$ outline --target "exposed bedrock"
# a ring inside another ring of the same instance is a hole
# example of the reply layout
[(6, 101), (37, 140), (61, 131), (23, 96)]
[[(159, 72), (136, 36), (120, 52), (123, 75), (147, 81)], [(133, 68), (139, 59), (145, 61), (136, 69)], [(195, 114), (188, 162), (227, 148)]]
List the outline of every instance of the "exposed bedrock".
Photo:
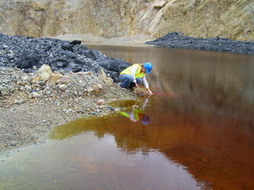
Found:
[(248, 0), (171, 0), (123, 0), (119, 1), (113, 0), (57, 0), (17, 0), (13, 1), (5, 0), (1, 0), (0, 5), (0, 32), (10, 35), (24, 35), (37, 37), (48, 36), (55, 36), (65, 34), (93, 34), (94, 36), (110, 38), (115, 37), (126, 37), (139, 36), (140, 39), (149, 40), (157, 38), (172, 32), (182, 32), (184, 35), (201, 38), (219, 37), (233, 39), (233, 40), (250, 41), (254, 39), (254, 0)]

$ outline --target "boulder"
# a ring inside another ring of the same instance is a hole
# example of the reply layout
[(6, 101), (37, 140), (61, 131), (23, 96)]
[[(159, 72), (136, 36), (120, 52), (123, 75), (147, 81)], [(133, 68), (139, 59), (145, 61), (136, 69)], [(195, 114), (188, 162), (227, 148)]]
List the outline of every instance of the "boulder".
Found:
[(104, 105), (105, 104), (105, 100), (104, 99), (100, 99), (97, 101), (97, 105)]
[(110, 85), (113, 84), (113, 79), (109, 77), (107, 77), (107, 76), (103, 69), (102, 68), (100, 74), (99, 72), (99, 77), (102, 81), (103, 82)]
[(68, 84), (70, 81), (70, 76), (68, 75), (64, 75), (56, 81), (58, 82), (56, 83), (61, 84)]
[(17, 67), (23, 69), (31, 68), (39, 64), (39, 62), (42, 57), (38, 51), (34, 51), (30, 50), (32, 51), (24, 51), (22, 57), (21, 55), (21, 60), (18, 62)]
[(101, 84), (97, 83), (99, 84), (95, 84), (93, 87), (93, 91), (97, 93), (100, 93), (101, 92), (103, 88)]
[(53, 72), (55, 73), (52, 73), (47, 81), (47, 83), (45, 84), (49, 85), (54, 84), (62, 78), (64, 76), (62, 74), (58, 72)]
[(146, 89), (142, 88), (138, 87), (140, 88), (135, 88), (134, 90), (134, 94), (138, 95), (136, 96), (144, 97), (149, 95), (148, 91)]
[(42, 65), (35, 73), (35, 77), (32, 79), (32, 83), (38, 83), (40, 81), (45, 81), (46, 84), (47, 81), (53, 73), (50, 67), (51, 66), (46, 65)]

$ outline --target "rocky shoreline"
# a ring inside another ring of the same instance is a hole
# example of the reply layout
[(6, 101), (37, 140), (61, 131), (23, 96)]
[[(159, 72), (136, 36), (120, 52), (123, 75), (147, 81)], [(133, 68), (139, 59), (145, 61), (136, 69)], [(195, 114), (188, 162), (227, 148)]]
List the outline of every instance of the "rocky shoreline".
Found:
[(66, 41), (47, 38), (36, 38), (20, 36), (8, 36), (0, 33), (0, 135), (0, 152), (16, 148), (35, 143), (43, 143), (52, 129), (56, 126), (81, 117), (94, 116), (101, 116), (117, 110), (108, 104), (115, 100), (134, 99), (137, 97), (131, 91), (120, 88), (117, 84), (119, 71), (128, 66), (130, 64), (118, 59), (110, 58), (96, 50), (90, 50), (79, 41)]
[(216, 37), (212, 38), (198, 38), (190, 37), (183, 35), (183, 33), (178, 32), (174, 32), (166, 35), (157, 39), (152, 41), (146, 42), (146, 44), (150, 44), (158, 46), (158, 47), (173, 48), (189, 49), (196, 50), (204, 50), (209, 51), (226, 52), (244, 54), (254, 55), (254, 42), (252, 41), (238, 41), (232, 40), (225, 38)]

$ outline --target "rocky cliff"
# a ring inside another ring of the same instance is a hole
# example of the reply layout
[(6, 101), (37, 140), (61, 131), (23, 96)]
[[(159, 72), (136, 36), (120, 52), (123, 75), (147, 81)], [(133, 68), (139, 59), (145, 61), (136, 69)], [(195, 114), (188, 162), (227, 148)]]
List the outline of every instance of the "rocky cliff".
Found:
[(143, 39), (160, 37), (170, 32), (181, 32), (186, 35), (196, 37), (213, 37), (218, 36), (238, 40), (252, 40), (254, 36), (254, 0), (155, 0), (79, 0), (0, 0), (0, 32), (11, 35), (27, 35), (36, 37), (43, 36), (55, 36), (63, 34), (93, 34), (94, 36), (110, 38), (115, 37), (126, 37), (141, 36)]

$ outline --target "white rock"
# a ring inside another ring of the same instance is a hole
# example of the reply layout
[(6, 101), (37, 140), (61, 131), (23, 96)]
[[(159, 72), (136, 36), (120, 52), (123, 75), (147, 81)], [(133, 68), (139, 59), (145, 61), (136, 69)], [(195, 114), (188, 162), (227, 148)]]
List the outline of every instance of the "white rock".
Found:
[(99, 84), (97, 84), (93, 86), (93, 90), (98, 93), (103, 89), (102, 85), (98, 83)]
[(38, 98), (42, 96), (40, 94), (36, 92), (32, 92), (30, 97), (33, 98)]
[(68, 88), (67, 87), (65, 84), (61, 84), (60, 86), (59, 84), (59, 89), (60, 89), (64, 91)]
[(97, 105), (104, 105), (105, 104), (105, 100), (104, 99), (100, 99), (97, 101)]
[(16, 104), (21, 104), (25, 103), (25, 100), (21, 99), (19, 100), (15, 99), (13, 103)]

